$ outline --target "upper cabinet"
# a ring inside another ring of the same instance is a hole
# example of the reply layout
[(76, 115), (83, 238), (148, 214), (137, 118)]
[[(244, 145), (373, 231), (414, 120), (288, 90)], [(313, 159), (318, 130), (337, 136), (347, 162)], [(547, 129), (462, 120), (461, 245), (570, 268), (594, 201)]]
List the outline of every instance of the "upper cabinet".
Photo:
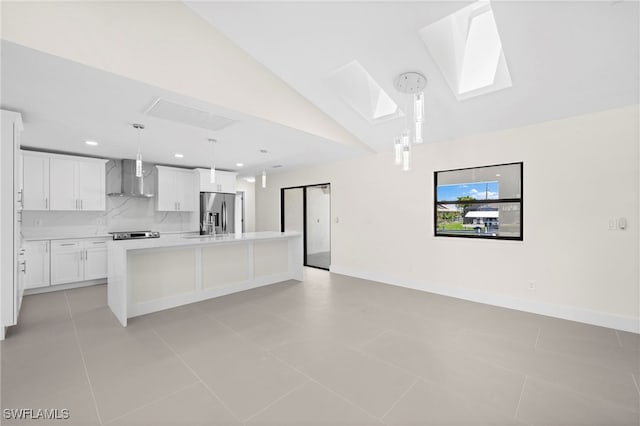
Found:
[(97, 211), (105, 210), (106, 205), (105, 168), (106, 160), (99, 159), (23, 151), (23, 197), (25, 210), (48, 210), (69, 211), (74, 210)]
[(192, 170), (162, 166), (156, 166), (157, 170), (157, 188), (156, 211), (186, 211), (190, 212), (196, 210), (196, 200), (198, 196), (196, 186), (195, 176)]
[(23, 165), (23, 210), (49, 210), (50, 187), (49, 184), (49, 156), (38, 152), (22, 151)]
[(207, 192), (236, 193), (236, 179), (237, 173), (225, 171), (215, 171), (215, 183), (211, 183), (210, 169), (197, 169), (199, 180), (199, 192)]

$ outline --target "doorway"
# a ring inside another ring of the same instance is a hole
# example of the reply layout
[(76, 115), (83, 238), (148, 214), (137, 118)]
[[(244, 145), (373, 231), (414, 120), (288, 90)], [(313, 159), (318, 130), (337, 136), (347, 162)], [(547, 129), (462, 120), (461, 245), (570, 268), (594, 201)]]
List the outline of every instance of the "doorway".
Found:
[(304, 265), (325, 270), (329, 270), (331, 263), (331, 224), (330, 220), (331, 216), (330, 210), (331, 206), (331, 190), (330, 183), (286, 188), (281, 188), (281, 231), (295, 231), (303, 233), (303, 243), (304, 251), (303, 255)]

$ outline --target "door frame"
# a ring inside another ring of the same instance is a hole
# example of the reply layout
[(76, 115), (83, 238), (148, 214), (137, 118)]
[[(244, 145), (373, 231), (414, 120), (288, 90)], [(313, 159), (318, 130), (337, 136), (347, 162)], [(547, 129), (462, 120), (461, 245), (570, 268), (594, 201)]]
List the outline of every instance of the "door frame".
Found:
[[(329, 271), (331, 269), (307, 264), (307, 187), (328, 186), (331, 188), (331, 182), (323, 183), (286, 187), (280, 188), (280, 224), (281, 232), (284, 232), (285, 226), (285, 202), (284, 191), (291, 189), (302, 189), (303, 207), (303, 266)], [(330, 248), (331, 246), (331, 199), (330, 197), (329, 216), (329, 234)]]

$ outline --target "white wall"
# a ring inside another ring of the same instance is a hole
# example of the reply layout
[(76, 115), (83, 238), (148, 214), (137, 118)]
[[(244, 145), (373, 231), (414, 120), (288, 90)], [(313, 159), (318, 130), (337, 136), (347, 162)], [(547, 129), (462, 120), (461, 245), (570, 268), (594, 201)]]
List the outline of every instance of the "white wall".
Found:
[[(236, 190), (244, 192), (245, 210), (245, 232), (255, 232), (255, 183), (247, 181), (243, 179), (237, 179), (236, 184)], [(240, 226), (237, 222), (235, 226)]]
[[(279, 227), (279, 188), (330, 181), (332, 192), (332, 271), (348, 274), (494, 304), (640, 332), (639, 248), (639, 107), (633, 106), (519, 128), (415, 147), (411, 172), (404, 173), (393, 165), (392, 153), (373, 154), (362, 158), (286, 173), (270, 175), (267, 189), (256, 188), (256, 229), (276, 231)], [(524, 161), (524, 242), (433, 237), (433, 171), (504, 163)], [(608, 220), (613, 217), (627, 217), (628, 230), (608, 231)], [(380, 199), (395, 207), (393, 225), (389, 226), (388, 208), (381, 208)], [(528, 290), (528, 281), (536, 281), (536, 291)], [(479, 267), (487, 263), (496, 264), (495, 268)]]

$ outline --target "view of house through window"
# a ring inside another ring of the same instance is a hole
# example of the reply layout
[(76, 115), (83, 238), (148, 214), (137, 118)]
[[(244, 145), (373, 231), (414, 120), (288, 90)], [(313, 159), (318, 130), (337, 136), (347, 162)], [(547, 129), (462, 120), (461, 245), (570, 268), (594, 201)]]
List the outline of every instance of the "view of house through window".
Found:
[(523, 162), (509, 164), (434, 172), (434, 224), (436, 236), (449, 236), (522, 240), (522, 176)]

